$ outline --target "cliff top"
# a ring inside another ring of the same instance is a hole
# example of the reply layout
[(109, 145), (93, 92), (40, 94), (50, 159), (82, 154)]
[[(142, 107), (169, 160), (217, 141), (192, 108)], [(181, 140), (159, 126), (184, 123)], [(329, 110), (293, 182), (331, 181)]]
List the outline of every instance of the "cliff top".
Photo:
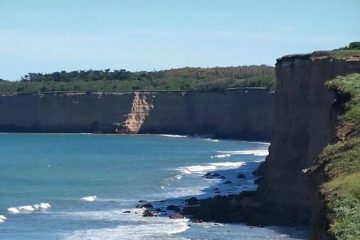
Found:
[(354, 42), (349, 44), (349, 46), (329, 51), (316, 51), (311, 53), (305, 54), (298, 54), (286, 55), (282, 57), (277, 59), (277, 64), (284, 62), (292, 61), (297, 60), (312, 60), (328, 58), (349, 60), (354, 61), (360, 61), (360, 42)]
[(264, 65), (252, 66), (225, 67), (203, 68), (185, 68), (146, 72), (131, 72), (124, 70), (116, 70), (110, 71), (110, 69), (100, 70), (84, 70), (68, 72), (64, 71), (51, 73), (30, 73), (26, 75), (19, 81), (0, 81), (0, 93), (38, 92), (42, 93), (58, 91), (93, 92), (155, 91), (184, 91), (195, 90), (199, 91), (218, 90), (222, 90), (230, 88), (249, 87), (259, 87), (272, 88), (274, 83), (275, 77), (274, 67)]

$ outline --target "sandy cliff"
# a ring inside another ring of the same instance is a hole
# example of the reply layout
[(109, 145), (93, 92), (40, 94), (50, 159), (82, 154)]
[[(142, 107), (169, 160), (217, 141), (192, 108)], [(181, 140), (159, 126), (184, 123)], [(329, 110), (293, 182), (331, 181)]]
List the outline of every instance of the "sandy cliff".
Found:
[(103, 94), (99, 93), (88, 94), (84, 93), (60, 94), (34, 94), (4, 95), (0, 97), (0, 132), (91, 132), (114, 133), (160, 133), (194, 135), (202, 135), (225, 138), (234, 138), (260, 140), (269, 140), (271, 134), (273, 107), (273, 93), (259, 89), (251, 90), (238, 90), (199, 92), (136, 92)]
[(324, 147), (337, 140), (336, 135), (336, 129), (338, 122), (339, 102), (345, 102), (339, 98), (324, 85), (325, 82), (338, 76), (360, 71), (360, 58), (337, 59), (326, 53), (315, 53), (311, 54), (288, 56), (278, 59), (276, 66), (277, 80), (274, 103), (274, 125), (268, 157), (255, 173), (261, 177), (257, 180), (259, 184), (258, 190), (254, 192), (243, 192), (238, 195), (219, 196), (203, 201), (200, 206), (185, 208), (184, 213), (205, 221), (232, 222), (244, 222), (251, 225), (290, 225), (295, 226), (312, 224), (312, 239), (324, 240), (332, 239), (327, 233), (329, 225), (325, 202), (319, 188), (323, 181), (324, 172), (319, 171), (315, 174), (309, 175), (309, 168), (315, 166)]
[(311, 186), (306, 169), (313, 166), (323, 148), (332, 141), (335, 132), (336, 116), (333, 106), (336, 97), (324, 86), (325, 81), (332, 79), (339, 75), (343, 75), (355, 72), (360, 72), (360, 60), (355, 58), (345, 60), (331, 57), (325, 53), (312, 53), (314, 54), (288, 56), (278, 59), (276, 66), (277, 80), (275, 99), (274, 126), (271, 144), (266, 161), (257, 172), (264, 177), (259, 187), (258, 192), (263, 202), (273, 206), (274, 210), (290, 214), (295, 222), (306, 223), (308, 219), (312, 218), (316, 239), (326, 239), (326, 235), (322, 234), (325, 227), (324, 221), (320, 224), (323, 212), (323, 208), (319, 194), (315, 186)]

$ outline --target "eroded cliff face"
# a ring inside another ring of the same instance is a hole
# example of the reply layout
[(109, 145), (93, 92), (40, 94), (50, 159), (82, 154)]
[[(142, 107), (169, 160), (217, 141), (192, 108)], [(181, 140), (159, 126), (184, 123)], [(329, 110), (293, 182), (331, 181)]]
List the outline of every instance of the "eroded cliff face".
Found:
[[(137, 92), (135, 92), (130, 113), (126, 115), (126, 119), (122, 125), (121, 125), (124, 132), (134, 134), (139, 133), (140, 130), (149, 114), (150, 110), (154, 107), (151, 102), (152, 102), (153, 95), (149, 95), (143, 94), (141, 95)], [(121, 133), (121, 130), (116, 131)], [(148, 101), (148, 97), (150, 98)]]
[(278, 59), (276, 66), (277, 80), (275, 96), (274, 128), (268, 157), (256, 173), (262, 175), (263, 179), (258, 189), (257, 193), (263, 203), (273, 207), (273, 211), (282, 212), (285, 220), (288, 215), (290, 220), (299, 223), (306, 223), (312, 219), (316, 239), (328, 239), (325, 233), (326, 223), (323, 217), (323, 205), (317, 188), (309, 180), (306, 169), (314, 165), (324, 147), (331, 142), (334, 136), (336, 121), (336, 116), (333, 106), (336, 97), (324, 86), (325, 81), (332, 79), (339, 75), (343, 75), (355, 72), (360, 72), (360, 60), (355, 58), (347, 59), (336, 59), (328, 55), (320, 53), (312, 53), (314, 54), (289, 56)]
[(218, 91), (210, 92), (136, 92), (103, 94), (99, 93), (87, 94), (83, 93), (33, 94), (6, 95), (0, 96), (0, 132), (65, 132), (140, 133), (202, 135), (223, 138), (230, 138), (260, 140), (270, 140), (273, 112), (273, 93), (260, 89), (246, 90), (239, 90)]

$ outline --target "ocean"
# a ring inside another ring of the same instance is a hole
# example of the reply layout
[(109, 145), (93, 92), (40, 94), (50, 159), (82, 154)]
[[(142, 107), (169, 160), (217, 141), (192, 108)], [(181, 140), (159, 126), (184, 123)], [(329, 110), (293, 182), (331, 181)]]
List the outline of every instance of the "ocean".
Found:
[[(107, 135), (85, 134), (0, 134), (0, 216), (0, 240), (15, 240), (34, 239), (39, 240), (66, 239), (71, 240), (84, 239), (118, 239), (241, 239), (245, 240), (264, 239), (283, 240), (306, 239), (308, 230), (300, 228), (274, 227), (250, 227), (239, 224), (194, 223), (187, 219), (171, 219), (167, 216), (153, 217), (142, 217), (143, 208), (136, 208), (139, 200), (147, 201), (156, 207), (164, 209), (170, 204), (181, 205), (188, 197), (206, 198), (215, 194), (235, 194), (245, 190), (256, 190), (251, 173), (264, 159), (267, 154), (268, 143), (221, 140), (171, 135)], [(216, 171), (226, 179), (206, 179), (203, 174)], [(236, 178), (239, 173), (245, 174), (246, 178)], [(172, 215), (171, 210), (164, 215)], [(230, 184), (223, 183), (230, 180)]]

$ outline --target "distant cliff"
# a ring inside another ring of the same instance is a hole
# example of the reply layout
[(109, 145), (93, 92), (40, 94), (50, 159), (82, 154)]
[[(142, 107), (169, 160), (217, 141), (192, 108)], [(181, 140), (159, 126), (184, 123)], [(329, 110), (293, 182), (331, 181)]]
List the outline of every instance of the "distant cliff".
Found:
[(106, 94), (100, 93), (58, 93), (36, 94), (8, 94), (0, 96), (0, 132), (60, 132), (117, 133), (160, 133), (194, 135), (201, 135), (222, 138), (230, 138), (260, 140), (269, 140), (271, 134), (273, 110), (273, 93), (263, 89), (239, 89), (237, 90), (209, 91), (193, 91), (185, 92), (175, 91), (110, 93)]

